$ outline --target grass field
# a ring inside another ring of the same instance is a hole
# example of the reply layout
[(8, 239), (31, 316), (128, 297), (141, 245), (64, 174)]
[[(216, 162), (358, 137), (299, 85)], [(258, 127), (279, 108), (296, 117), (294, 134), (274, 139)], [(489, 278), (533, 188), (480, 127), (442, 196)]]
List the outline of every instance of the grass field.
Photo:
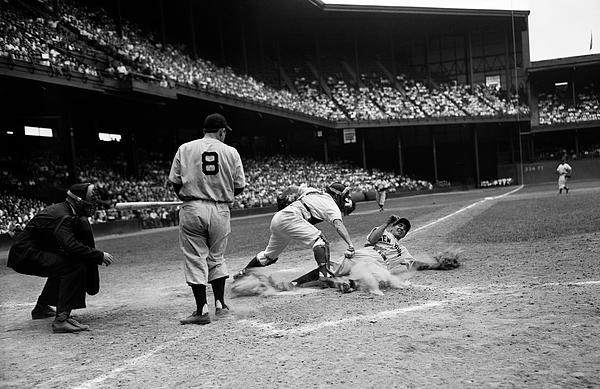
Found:
[[(0, 348), (0, 386), (4, 388), (276, 388), (288, 387), (315, 388), (600, 388), (600, 202), (600, 181), (572, 181), (570, 194), (557, 196), (555, 186), (507, 187), (389, 199), (382, 214), (374, 203), (359, 203), (356, 212), (344, 219), (356, 246), (361, 244), (371, 227), (381, 223), (391, 212), (410, 218), (413, 228), (403, 242), (412, 254), (431, 254), (452, 246), (462, 250), (461, 267), (451, 271), (418, 271), (403, 288), (385, 290), (382, 297), (360, 291), (344, 295), (333, 289), (296, 290), (265, 297), (242, 297), (229, 300), (233, 314), (204, 326), (181, 326), (178, 321), (195, 309), (190, 289), (184, 282), (176, 227), (98, 240), (97, 247), (115, 254), (116, 264), (101, 270), (101, 292), (88, 299), (88, 308), (75, 312), (77, 319), (91, 326), (91, 331), (74, 335), (51, 334), (51, 319), (30, 321), (30, 312), (45, 280), (17, 274), (3, 265), (0, 269)], [(270, 215), (234, 219), (227, 257), (231, 272), (240, 268), (267, 243)], [(315, 266), (310, 249), (293, 243), (269, 270), (277, 278), (292, 279)], [(319, 225), (332, 242), (332, 256), (338, 256), (346, 249), (332, 227)]]

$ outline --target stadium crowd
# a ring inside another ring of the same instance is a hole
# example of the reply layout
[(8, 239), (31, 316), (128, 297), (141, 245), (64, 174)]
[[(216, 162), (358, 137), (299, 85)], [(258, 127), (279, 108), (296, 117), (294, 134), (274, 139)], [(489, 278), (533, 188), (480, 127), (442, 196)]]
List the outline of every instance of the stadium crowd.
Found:
[[(184, 45), (162, 44), (149, 32), (145, 32), (132, 23), (123, 20), (122, 36), (118, 35), (116, 23), (101, 9), (89, 9), (75, 2), (61, 1), (61, 15), (55, 17), (50, 9), (40, 9), (21, 2), (9, 1), (0, 14), (0, 56), (27, 61), (43, 66), (50, 66), (56, 74), (83, 73), (91, 77), (129, 78), (167, 88), (185, 87), (273, 106), (330, 120), (368, 121), (475, 116), (529, 115), (529, 109), (524, 102), (519, 102), (516, 94), (505, 93), (496, 86), (475, 85), (472, 91), (469, 86), (450, 81), (428, 86), (422, 81), (406, 78), (405, 74), (398, 75), (392, 84), (389, 79), (376, 74), (360, 76), (361, 80), (353, 80), (352, 84), (340, 76), (342, 67), (339, 63), (325, 64), (324, 69), (335, 69), (326, 77), (329, 93), (324, 92), (315, 76), (308, 72), (300, 74), (288, 68), (289, 73), (296, 76), (292, 85), (282, 89), (267, 85), (251, 76), (237, 73), (230, 67), (220, 67), (207, 60), (190, 58)], [(85, 61), (86, 55), (95, 61)]]
[[(207, 60), (190, 58), (183, 44), (160, 44), (151, 32), (143, 31), (134, 24), (124, 20), (122, 37), (118, 35), (116, 24), (103, 9), (88, 9), (84, 4), (61, 0), (61, 15), (55, 16), (50, 8), (36, 7), (23, 2), (7, 1), (0, 13), (0, 56), (30, 62), (41, 67), (49, 67), (53, 74), (67, 76), (76, 72), (100, 79), (104, 76), (121, 79), (130, 78), (167, 88), (185, 87), (270, 105), (288, 110), (331, 120), (368, 121), (424, 119), (446, 117), (481, 117), (515, 115), (529, 115), (529, 108), (516, 92), (507, 93), (496, 86), (475, 85), (471, 88), (450, 80), (429, 85), (400, 73), (393, 81), (378, 74), (360, 74), (360, 80), (350, 83), (347, 77), (342, 77), (339, 63), (322, 65), (332, 73), (324, 77), (328, 92), (324, 91), (316, 77), (309, 71), (298, 71), (300, 60), (285, 62), (289, 74), (296, 77), (290, 87), (277, 89), (251, 76), (236, 73), (231, 67), (220, 67)], [(593, 84), (580, 88), (575, 102), (558, 93), (539, 95), (539, 124), (543, 125), (600, 120), (600, 108), (598, 93)]]
[(552, 94), (541, 93), (538, 95), (539, 123), (541, 125), (558, 124), (571, 123), (600, 120), (600, 94), (593, 83), (583, 87), (577, 95), (576, 101), (567, 96), (566, 91), (562, 91), (558, 89)]
[[(245, 191), (234, 199), (231, 209), (276, 206), (276, 195), (288, 185), (301, 183), (320, 188), (333, 181), (340, 181), (351, 187), (352, 192), (362, 195), (373, 190), (375, 181), (379, 178), (384, 178), (391, 183), (390, 192), (406, 190), (430, 190), (434, 186), (427, 181), (414, 179), (389, 172), (379, 171), (369, 171), (354, 166), (349, 162), (342, 161), (326, 164), (307, 157), (301, 157), (277, 155), (270, 157), (266, 157), (244, 160), (244, 167), (248, 184)], [(122, 159), (117, 156), (102, 159), (95, 157), (92, 151), (81, 152), (82, 159), (77, 182), (91, 182), (97, 185), (101, 196), (101, 205), (92, 219), (92, 223), (99, 223), (140, 217), (144, 228), (152, 228), (177, 225), (177, 208), (171, 207), (133, 211), (117, 211), (113, 205), (119, 202), (148, 201), (178, 201), (168, 181), (168, 176), (171, 160), (162, 159), (157, 155), (149, 155), (140, 166), (141, 175), (136, 179), (123, 175)], [(35, 213), (46, 205), (41, 201), (14, 195), (4, 191), (0, 199), (0, 234), (21, 228)], [(64, 180), (64, 175), (57, 170), (61, 176), (57, 177), (46, 176), (34, 185), (42, 194), (44, 185), (67, 188), (67, 184)], [(18, 184), (4, 188), (32, 188), (27, 184)], [(34, 176), (20, 178), (24, 181), (36, 182)], [(8, 170), (3, 167), (2, 174)]]

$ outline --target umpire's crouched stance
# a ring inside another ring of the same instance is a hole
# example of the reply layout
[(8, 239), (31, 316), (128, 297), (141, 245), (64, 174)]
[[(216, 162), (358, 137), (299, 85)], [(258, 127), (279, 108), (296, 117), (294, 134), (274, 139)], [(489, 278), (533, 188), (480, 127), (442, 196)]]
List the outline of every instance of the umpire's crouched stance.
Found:
[[(19, 273), (48, 278), (35, 307), (32, 312), (32, 319), (40, 319), (56, 316), (51, 329), (56, 333), (69, 333), (89, 330), (89, 326), (80, 324), (70, 316), (72, 310), (86, 307), (85, 300), (86, 294), (95, 295), (99, 290), (99, 282), (98, 265), (104, 264), (109, 265), (113, 262), (113, 255), (96, 249), (92, 230), (87, 218), (94, 214), (99, 198), (98, 192), (94, 185), (88, 183), (74, 184), (69, 190), (65, 201), (47, 207), (34, 216), (23, 231), (17, 237), (9, 252), (7, 265)], [(56, 311), (50, 306), (56, 306)]]

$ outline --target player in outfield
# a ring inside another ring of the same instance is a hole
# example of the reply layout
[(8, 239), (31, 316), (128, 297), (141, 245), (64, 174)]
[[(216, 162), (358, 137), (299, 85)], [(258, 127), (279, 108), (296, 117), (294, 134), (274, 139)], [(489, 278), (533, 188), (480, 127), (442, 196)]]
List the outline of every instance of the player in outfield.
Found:
[[(33, 319), (41, 319), (55, 317), (52, 327), (54, 333), (73, 333), (89, 330), (89, 326), (81, 324), (71, 317), (71, 310), (86, 308), (86, 294), (95, 295), (99, 290), (99, 280), (98, 265), (104, 264), (108, 267), (113, 261), (113, 255), (96, 249), (92, 231), (88, 218), (94, 214), (99, 198), (98, 189), (91, 183), (80, 183), (70, 187), (65, 201), (47, 207), (35, 215), (16, 239), (9, 252), (7, 265), (19, 273), (48, 278), (35, 307), (31, 313)], [(57, 306), (55, 311), (51, 306)]]
[(229, 275), (224, 256), (231, 230), (230, 221), (230, 205), (236, 195), (242, 193), (246, 184), (241, 158), (236, 149), (224, 143), (227, 132), (232, 130), (222, 115), (215, 113), (206, 117), (203, 128), (204, 137), (184, 144), (179, 147), (172, 163), (169, 178), (178, 197), (183, 203), (179, 212), (179, 243), (184, 256), (184, 273), (187, 284), (191, 286), (197, 309), (188, 317), (181, 320), (181, 324), (207, 324), (211, 322), (206, 295), (206, 286), (211, 284), (215, 300), (215, 315), (219, 316), (227, 314), (229, 309), (225, 302), (225, 283)]
[(272, 265), (277, 261), (279, 256), (292, 241), (296, 241), (312, 247), (313, 253), (319, 270), (324, 278), (330, 276), (330, 244), (322, 232), (314, 225), (324, 221), (333, 225), (339, 235), (347, 244), (345, 255), (349, 257), (354, 256), (354, 246), (347, 230), (343, 222), (342, 213), (349, 214), (354, 208), (350, 195), (350, 188), (336, 181), (335, 183), (329, 184), (324, 192), (312, 187), (291, 185), (285, 189), (279, 197), (279, 211), (273, 216), (270, 226), (271, 234), (266, 248), (253, 257), (246, 267), (233, 276), (237, 279), (245, 275), (249, 269)]
[(389, 181), (384, 178), (378, 178), (375, 183), (376, 195), (376, 201), (379, 207), (380, 212), (384, 211), (385, 202), (387, 198), (387, 191), (390, 185)]
[(567, 185), (567, 182), (570, 177), (572, 172), (572, 168), (566, 161), (566, 157), (563, 157), (561, 162), (555, 172), (559, 175), (558, 182), (559, 195), (562, 194), (563, 188), (568, 195), (569, 189)]

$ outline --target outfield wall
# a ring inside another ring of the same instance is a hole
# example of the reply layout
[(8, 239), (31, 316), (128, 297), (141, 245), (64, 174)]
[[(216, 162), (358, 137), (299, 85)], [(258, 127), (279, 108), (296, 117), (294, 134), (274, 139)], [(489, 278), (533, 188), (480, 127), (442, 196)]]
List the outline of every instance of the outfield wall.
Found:
[[(559, 161), (540, 161), (542, 162), (529, 163), (523, 164), (523, 178), (524, 184), (533, 184), (553, 182), (558, 180), (556, 169), (560, 163)], [(568, 164), (573, 168), (572, 179), (596, 179), (600, 178), (600, 158), (592, 158), (594, 159), (574, 160), (567, 160)], [(498, 165), (498, 178), (512, 178), (516, 184), (521, 184), (521, 164), (513, 164), (511, 165)]]

